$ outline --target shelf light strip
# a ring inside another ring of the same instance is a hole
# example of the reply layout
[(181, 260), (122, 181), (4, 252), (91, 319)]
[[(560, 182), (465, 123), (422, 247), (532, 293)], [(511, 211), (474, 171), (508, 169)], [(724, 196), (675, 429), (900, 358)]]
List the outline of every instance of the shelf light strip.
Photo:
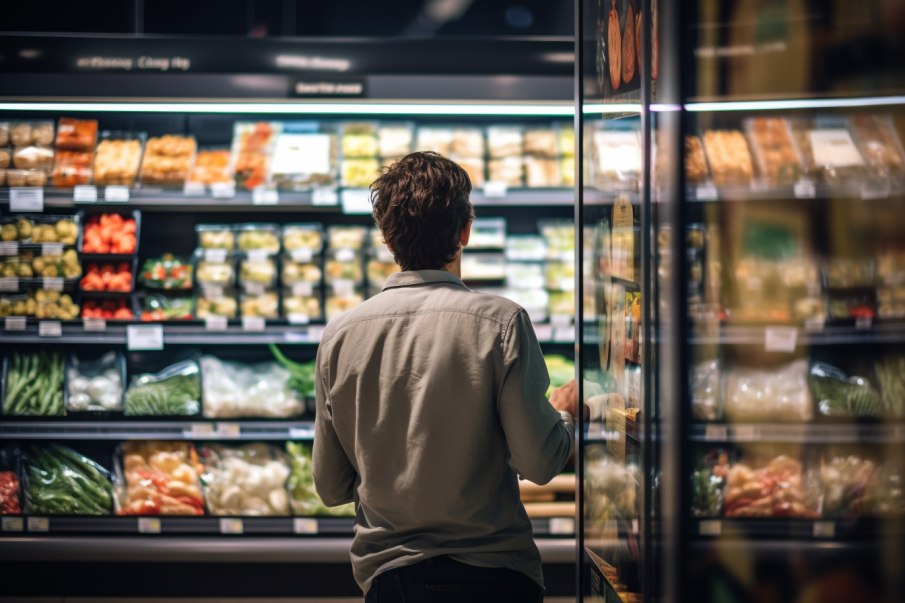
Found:
[(847, 99), (797, 99), (766, 101), (738, 101), (690, 103), (685, 105), (685, 110), (696, 112), (725, 111), (752, 111), (775, 110), (809, 109), (848, 108), (899, 105), (905, 105), (905, 96), (888, 96), (884, 97), (851, 98)]

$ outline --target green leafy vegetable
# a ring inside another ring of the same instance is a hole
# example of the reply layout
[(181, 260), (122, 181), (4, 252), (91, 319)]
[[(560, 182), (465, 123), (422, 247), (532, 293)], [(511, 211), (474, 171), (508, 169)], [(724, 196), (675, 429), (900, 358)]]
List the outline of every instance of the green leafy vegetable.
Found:
[(109, 515), (112, 511), (112, 486), (109, 472), (93, 461), (65, 447), (56, 444), (28, 446), (26, 453), (25, 514), (66, 514)]
[(199, 414), (201, 390), (200, 379), (200, 367), (196, 361), (190, 360), (173, 365), (155, 375), (141, 375), (133, 379), (125, 396), (125, 415), (130, 416), (153, 415), (180, 415), (187, 416)]

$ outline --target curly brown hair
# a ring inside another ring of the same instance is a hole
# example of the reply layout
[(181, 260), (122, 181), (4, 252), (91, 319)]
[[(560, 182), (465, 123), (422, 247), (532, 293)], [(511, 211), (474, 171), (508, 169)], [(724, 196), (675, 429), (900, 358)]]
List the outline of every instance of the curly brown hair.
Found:
[(383, 169), (382, 174), (370, 185), (370, 199), (375, 220), (396, 261), (404, 271), (442, 268), (454, 261), (460, 246), (460, 236), (467, 223), (474, 219), (474, 210), (469, 198), (472, 186), (468, 173), (456, 163), (433, 152), (414, 152)]

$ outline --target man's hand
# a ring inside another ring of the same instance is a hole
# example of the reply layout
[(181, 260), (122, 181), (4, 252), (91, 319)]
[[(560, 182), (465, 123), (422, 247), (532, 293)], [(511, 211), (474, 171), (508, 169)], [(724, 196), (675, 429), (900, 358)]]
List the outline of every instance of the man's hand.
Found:
[(577, 384), (575, 380), (572, 381), (554, 390), (552, 393), (549, 401), (555, 410), (567, 412), (574, 417), (577, 416), (578, 401), (577, 396)]

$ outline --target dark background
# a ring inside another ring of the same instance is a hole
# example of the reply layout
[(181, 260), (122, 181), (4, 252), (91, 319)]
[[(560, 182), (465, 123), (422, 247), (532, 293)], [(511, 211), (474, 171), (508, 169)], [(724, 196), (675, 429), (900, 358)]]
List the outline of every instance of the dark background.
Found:
[(87, 0), (81, 1), (29, 0), (5, 3), (0, 30), (10, 32), (70, 32), (124, 34), (136, 33), (182, 35), (246, 35), (252, 37), (285, 36), (446, 37), (477, 36), (538, 35), (572, 36), (574, 32), (573, 0), (179, 0)]

